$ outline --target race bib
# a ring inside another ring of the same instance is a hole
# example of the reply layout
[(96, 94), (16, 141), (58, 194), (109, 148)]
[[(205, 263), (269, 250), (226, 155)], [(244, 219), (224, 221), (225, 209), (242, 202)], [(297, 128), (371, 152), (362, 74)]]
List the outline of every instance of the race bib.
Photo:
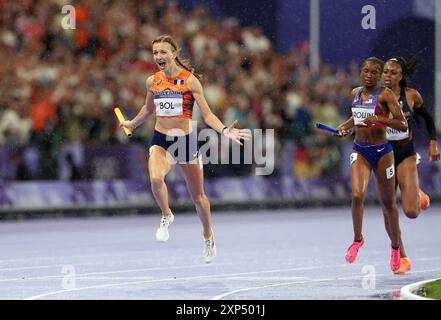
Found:
[(350, 165), (352, 165), (354, 161), (356, 161), (358, 157), (358, 153), (354, 152), (352, 154), (351, 152), (350, 159)]
[(173, 97), (175, 98), (169, 97), (171, 98), (160, 98), (154, 99), (154, 101), (156, 108), (156, 115), (159, 116), (178, 116), (183, 114), (183, 101), (182, 97)]
[(375, 109), (373, 108), (367, 108), (357, 107), (353, 107), (352, 109), (352, 113), (355, 125), (362, 125), (366, 126), (367, 125), (363, 122), (366, 118), (370, 117), (375, 116)]
[(406, 132), (401, 131), (388, 127), (386, 129), (386, 134), (387, 140), (392, 140), (394, 141), (406, 139), (409, 137), (409, 130), (404, 131)]
[(392, 179), (390, 178), (394, 177), (395, 174), (394, 165), (392, 165), (386, 169), (386, 178), (388, 179)]

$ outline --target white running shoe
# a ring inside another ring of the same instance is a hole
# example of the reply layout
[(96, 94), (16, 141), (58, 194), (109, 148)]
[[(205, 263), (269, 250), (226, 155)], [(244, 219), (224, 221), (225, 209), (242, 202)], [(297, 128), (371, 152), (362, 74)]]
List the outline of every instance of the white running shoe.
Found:
[(212, 261), (216, 256), (216, 246), (214, 241), (213, 232), (209, 240), (204, 240), (204, 244), (203, 257), (206, 263), (211, 263)]
[(173, 223), (174, 220), (174, 216), (171, 212), (169, 216), (162, 216), (162, 217), (159, 228), (157, 229), (156, 236), (156, 240), (162, 242), (166, 242), (169, 238), (169, 234), (168, 230), (169, 226)]

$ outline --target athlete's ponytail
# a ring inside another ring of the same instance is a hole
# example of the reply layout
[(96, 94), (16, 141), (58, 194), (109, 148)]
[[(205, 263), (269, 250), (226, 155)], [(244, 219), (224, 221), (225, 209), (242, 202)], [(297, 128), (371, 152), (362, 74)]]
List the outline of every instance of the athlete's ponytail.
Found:
[(191, 72), (196, 78), (201, 79), (202, 77), (200, 74), (196, 73), (194, 67), (190, 66), (190, 62), (187, 60), (183, 60), (177, 56), (176, 56), (175, 60), (178, 65)]
[(153, 40), (152, 44), (164, 42), (169, 43), (173, 50), (174, 51), (178, 52), (177, 53), (175, 60), (178, 65), (192, 73), (196, 78), (201, 79), (201, 75), (195, 72), (195, 71), (194, 67), (190, 66), (190, 65), (189, 61), (181, 59), (178, 54), (180, 50), (177, 45), (173, 38), (169, 35), (162, 35), (157, 37), (157, 38)]

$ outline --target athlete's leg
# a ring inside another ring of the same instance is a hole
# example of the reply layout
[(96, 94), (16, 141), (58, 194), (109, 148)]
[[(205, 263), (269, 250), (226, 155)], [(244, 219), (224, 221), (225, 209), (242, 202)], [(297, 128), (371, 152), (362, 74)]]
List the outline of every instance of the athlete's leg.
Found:
[(156, 201), (162, 212), (162, 216), (167, 216), (171, 214), (168, 198), (168, 192), (167, 187), (165, 183), (165, 177), (172, 168), (172, 164), (170, 161), (170, 156), (164, 148), (155, 145), (151, 147), (150, 154), (148, 162), (148, 167), (151, 186), (152, 192)]
[(416, 155), (407, 158), (401, 162), (397, 168), (397, 178), (398, 184), (400, 188), (403, 210), (407, 217), (412, 219), (417, 218), (420, 212), (419, 182), (417, 169), (416, 162)]
[[(383, 215), (385, 228), (388, 235), (391, 241), (392, 241), (391, 233), (388, 218), (387, 211), (385, 207), (381, 204)], [(406, 254), (403, 242), (401, 236), (401, 229), (400, 232), (400, 254), (401, 258), (407, 258), (407, 254)], [(395, 174), (395, 192), (397, 189), (398, 183), (397, 178), (397, 174)], [(378, 182), (376, 179), (377, 187), (377, 191), (378, 189)]]
[(351, 177), (352, 199), (352, 214), (354, 234), (354, 240), (360, 240), (363, 238), (362, 233), (362, 227), (365, 195), (367, 190), (370, 175), (371, 171), (371, 167), (368, 161), (359, 153), (354, 151), (351, 155)]
[(393, 151), (384, 155), (378, 162), (375, 173), (377, 184), (377, 188), (379, 199), (386, 217), (388, 224), (387, 230), (389, 231), (392, 244), (395, 247), (399, 246), (400, 242), (399, 216), (396, 202), (395, 181), (395, 173)]
[(184, 163), (180, 164), (186, 181), (187, 187), (193, 202), (195, 204), (196, 210), (201, 221), (203, 228), (203, 235), (206, 240), (210, 238), (212, 234), (212, 229), (211, 212), (210, 203), (204, 191), (203, 184), (203, 168), (199, 163), (200, 159), (196, 159), (190, 163)]
[[(417, 218), (419, 211), (418, 177), (416, 167), (416, 156), (412, 156), (407, 158), (398, 165), (396, 175), (396, 182), (400, 187), (403, 210), (408, 218)], [(382, 205), (386, 230), (392, 241), (390, 227), (388, 220), (387, 211)], [(403, 243), (400, 229), (400, 254), (402, 258), (407, 257)]]
[(353, 263), (357, 257), (359, 249), (363, 246), (364, 242), (362, 231), (363, 211), (365, 194), (367, 190), (368, 183), (371, 170), (371, 166), (366, 159), (362, 157), (363, 156), (355, 151), (351, 155), (351, 178), (352, 200), (352, 215), (354, 234), (354, 240), (346, 252), (345, 259), (348, 263)]
[(183, 171), (187, 186), (187, 188), (190, 194), (203, 227), (204, 246), (203, 257), (206, 263), (210, 263), (216, 256), (216, 247), (213, 235), (211, 213), (210, 203), (204, 191), (203, 184), (203, 171), (202, 164), (199, 163), (200, 159), (196, 159), (190, 163), (179, 164)]
[(395, 169), (393, 152), (390, 152), (382, 156), (382, 157), (378, 162), (375, 172), (377, 183), (377, 189), (379, 198), (387, 219), (389, 227), (391, 242), (391, 255), (390, 264), (391, 270), (395, 273), (399, 272), (401, 263), (399, 245), (400, 247), (400, 240), (399, 217), (396, 201), (396, 190)]
[[(408, 259), (404, 246), (401, 236), (401, 229), (400, 231), (400, 235), (399, 239), (400, 243), (400, 266), (398, 270), (394, 271), (396, 273), (405, 273), (411, 270), (412, 266), (409, 259)], [(382, 205), (384, 219), (385, 227), (389, 237), (392, 241), (390, 228), (388, 218), (386, 211), (386, 210)]]
[[(384, 206), (382, 204), (382, 208), (384, 220), (385, 228), (390, 239), (392, 241), (391, 233), (390, 228), (389, 221), (388, 217), (387, 212)], [(401, 258), (405, 258), (407, 257), (401, 236), (401, 229), (400, 231), (400, 236), (399, 240), (400, 246), (400, 254)]]

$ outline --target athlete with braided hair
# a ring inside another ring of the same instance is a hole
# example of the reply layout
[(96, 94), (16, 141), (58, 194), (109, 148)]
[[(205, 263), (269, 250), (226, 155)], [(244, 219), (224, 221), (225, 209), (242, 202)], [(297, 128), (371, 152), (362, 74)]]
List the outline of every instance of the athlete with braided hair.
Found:
[[(420, 212), (420, 208), (424, 210), (428, 209), (430, 202), (429, 197), (420, 189), (417, 168), (417, 157), (414, 146), (412, 129), (409, 124), (409, 128), (404, 132), (396, 130), (392, 128), (387, 128), (387, 137), (393, 148), (395, 161), (396, 175), (396, 185), (400, 188), (403, 210), (406, 216), (412, 219), (417, 218)], [(412, 116), (419, 116), (423, 118), (429, 135), (429, 161), (435, 161), (440, 160), (440, 154), (437, 144), (436, 130), (433, 118), (425, 108), (421, 94), (415, 89), (408, 86), (406, 77), (413, 74), (415, 66), (418, 61), (418, 54), (407, 61), (402, 56), (392, 56), (385, 64), (382, 76), (385, 86), (390, 89), (398, 100), (408, 123), (410, 122)], [(400, 237), (401, 263), (398, 273), (405, 273), (411, 269), (411, 264), (405, 252), (401, 238)], [(385, 213), (385, 222), (387, 231), (390, 235), (390, 227)]]

